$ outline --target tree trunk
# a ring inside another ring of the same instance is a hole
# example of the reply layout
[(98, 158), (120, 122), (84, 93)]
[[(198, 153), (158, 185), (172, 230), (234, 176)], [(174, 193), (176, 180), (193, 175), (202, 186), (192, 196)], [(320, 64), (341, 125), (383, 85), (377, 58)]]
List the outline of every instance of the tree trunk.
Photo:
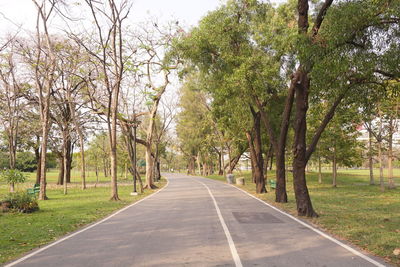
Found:
[(332, 167), (333, 173), (332, 186), (336, 188), (337, 186), (337, 160), (336, 149), (336, 145), (334, 141), (333, 152), (333, 158)]
[(99, 181), (98, 168), (97, 161), (95, 164), (95, 172), (96, 178), (95, 189)]
[(117, 176), (118, 176), (117, 169), (118, 168), (117, 161), (117, 123), (118, 101), (118, 92), (113, 92), (112, 102), (111, 107), (111, 125), (109, 125), (110, 160), (111, 166), (110, 165), (111, 175), (111, 195), (110, 200), (118, 201), (120, 199), (118, 195)]
[(370, 181), (370, 185), (374, 185), (375, 184), (373, 172), (373, 158), (372, 141), (372, 135), (370, 130), (368, 131), (369, 143), (369, 153), (368, 151), (369, 165)]
[(218, 172), (218, 176), (219, 174), (220, 176), (223, 175), (222, 164), (222, 157), (221, 159), (222, 155), (222, 151), (220, 152), (218, 152), (218, 170), (219, 168)]
[(64, 168), (63, 185), (63, 192), (65, 196), (67, 194), (68, 186), (67, 188), (68, 178), (68, 173), (70, 169), (69, 166), (69, 160), (67, 155), (68, 151), (67, 146), (63, 147), (63, 157), (64, 165), (63, 163)]
[(149, 146), (146, 146), (146, 152), (145, 156), (146, 162), (146, 184), (145, 188), (152, 189), (158, 188), (154, 185), (153, 180), (153, 161), (151, 155), (151, 146), (147, 145)]
[(322, 177), (321, 162), (321, 157), (319, 154), (318, 159), (318, 183), (321, 184), (322, 184)]
[(40, 175), (41, 177), (40, 173), (41, 169), (40, 163), (41, 165), (41, 155), (39, 145), (38, 147), (34, 149), (36, 162), (37, 166), (36, 171), (36, 179), (35, 183), (38, 184), (40, 184)]
[[(250, 156), (251, 168), (252, 178), (252, 182), (255, 183), (256, 183), (255, 176), (255, 161), (254, 146), (252, 141), (250, 142), (249, 142)], [(252, 138), (250, 133), (249, 133), (251, 138)], [(247, 137), (248, 139), (249, 140), (249, 137)]]
[(128, 178), (128, 165), (126, 162), (124, 165), (124, 179), (127, 180)]
[(382, 143), (382, 139), (380, 138), (381, 139), (376, 141), (378, 141), (378, 150), (379, 166), (380, 184), (381, 191), (384, 192), (385, 190), (384, 180), (383, 173), (383, 166)]
[(108, 177), (108, 167), (107, 169), (108, 163), (107, 161), (104, 157), (103, 159), (103, 168), (104, 176), (107, 177)]
[(306, 182), (305, 168), (307, 163), (306, 154), (306, 130), (307, 132), (306, 116), (308, 108), (308, 90), (310, 86), (310, 81), (306, 72), (305, 72), (300, 65), (297, 75), (296, 82), (296, 97), (295, 102), (296, 106), (294, 146), (293, 153), (293, 176), (294, 190), (296, 199), (297, 211), (299, 216), (318, 217), (317, 213), (313, 209)]
[(86, 163), (85, 158), (84, 141), (84, 137), (79, 125), (78, 127), (77, 123), (76, 125), (79, 137), (80, 145), (81, 166), (81, 176), (82, 186), (82, 190), (85, 190), (86, 188)]
[(57, 184), (59, 185), (63, 185), (64, 183), (64, 158), (62, 154), (61, 152), (58, 158), (59, 164), (59, 169), (58, 180)]
[(233, 170), (231, 163), (232, 163), (231, 152), (231, 147), (229, 146), (227, 146), (228, 150), (228, 174), (232, 174)]
[(266, 193), (267, 191), (265, 185), (264, 173), (263, 166), (262, 145), (261, 140), (261, 117), (259, 112), (257, 113), (251, 108), (252, 113), (253, 117), (253, 130), (254, 136), (253, 138), (249, 132), (246, 133), (246, 135), (249, 143), (249, 147), (253, 150), (255, 170), (254, 168), (254, 177), (256, 185), (256, 193), (259, 194)]
[(64, 156), (66, 161), (64, 163), (64, 169), (65, 167), (64, 175), (67, 177), (64, 179), (67, 183), (71, 183), (71, 176), (72, 162), (72, 158), (73, 154), (70, 133), (68, 133), (67, 138), (66, 147), (66, 151)]
[(197, 164), (197, 165), (199, 176), (201, 175), (201, 156), (200, 151), (198, 151), (196, 160)]
[(46, 188), (47, 184), (46, 177), (46, 156), (48, 139), (49, 125), (49, 108), (50, 100), (49, 98), (41, 113), (42, 135), (41, 151), (40, 166), (40, 183), (39, 200), (47, 200), (48, 198), (46, 194)]
[(204, 176), (208, 176), (208, 164), (205, 162), (203, 162), (203, 166), (201, 167), (203, 167), (202, 174)]
[(393, 119), (394, 118), (390, 117), (389, 125), (388, 144), (388, 185), (389, 189), (394, 189), (395, 187), (395, 185), (393, 175), (393, 143), (394, 125)]
[(224, 150), (222, 146), (221, 147), (221, 157), (222, 173), (224, 177), (226, 174), (225, 162), (224, 157)]

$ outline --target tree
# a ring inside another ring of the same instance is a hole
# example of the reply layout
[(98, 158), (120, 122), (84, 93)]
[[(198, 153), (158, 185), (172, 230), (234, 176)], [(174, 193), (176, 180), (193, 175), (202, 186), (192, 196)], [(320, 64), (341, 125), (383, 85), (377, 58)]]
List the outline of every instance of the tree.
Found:
[(51, 17), (54, 12), (55, 8), (59, 1), (36, 0), (32, 0), (37, 9), (36, 40), (36, 50), (30, 63), (34, 73), (36, 93), (39, 100), (39, 106), (41, 126), (41, 144), (40, 175), (40, 185), (39, 200), (44, 200), (48, 199), (46, 193), (46, 156), (49, 128), (49, 122), (50, 118), (49, 113), (52, 93), (55, 76), (56, 59), (55, 57), (53, 44), (49, 33), (48, 24)]
[[(16, 167), (16, 155), (18, 142), (19, 126), (21, 119), (22, 108), (25, 103), (22, 98), (22, 92), (24, 89), (24, 85), (17, 80), (17, 70), (15, 58), (16, 57), (15, 46), (15, 40), (10, 40), (6, 51), (4, 51), (5, 47), (3, 47), (3, 53), (0, 57), (1, 62), (0, 73), (0, 79), (1, 85), (0, 98), (1, 102), (0, 107), (0, 115), (8, 145), (9, 159), (9, 169), (13, 171)], [(11, 185), (13, 192), (13, 182)]]
[(119, 200), (117, 184), (117, 127), (119, 98), (121, 86), (125, 69), (124, 51), (123, 24), (129, 14), (131, 6), (127, 0), (123, 0), (118, 4), (113, 0), (102, 3), (92, 0), (84, 0), (89, 9), (95, 24), (95, 36), (87, 36), (80, 38), (75, 34), (72, 34), (72, 38), (87, 51), (91, 58), (92, 67), (98, 76), (95, 81), (91, 80), (91, 85), (96, 88), (96, 82), (103, 89), (106, 96), (106, 101), (105, 105), (96, 99), (97, 108), (106, 116), (109, 141), (110, 150), (111, 176), (111, 200)]
[[(395, 25), (397, 20), (397, 15), (393, 14), (396, 4), (390, 1), (365, 1), (341, 2), (334, 5), (332, 0), (326, 0), (318, 9), (312, 27), (309, 27), (309, 0), (298, 0), (298, 56), (299, 66), (293, 74), (292, 83), (295, 89), (296, 96), (295, 101), (296, 111), (295, 118), (294, 157), (293, 164), (294, 184), (298, 214), (313, 217), (317, 215), (312, 206), (306, 183), (305, 170), (306, 165), (316, 147), (321, 135), (333, 117), (338, 106), (347, 95), (349, 91), (353, 91), (365, 83), (373, 83), (380, 78), (376, 73), (391, 73), (392, 67), (381, 62), (389, 62), (378, 51), (376, 47), (377, 43), (372, 41), (378, 33), (391, 27), (393, 35), (398, 36), (398, 30)], [(331, 108), (325, 113), (324, 118), (315, 133), (310, 144), (306, 146), (307, 120), (307, 114), (310, 98), (316, 92), (327, 92), (331, 100)], [(326, 88), (328, 83), (331, 92), (336, 92), (335, 96), (325, 90), (318, 91)], [(394, 20), (386, 19), (394, 16)]]
[[(255, 172), (258, 193), (265, 192), (263, 168), (262, 151), (257, 149), (262, 147), (258, 133), (261, 126), (258, 122), (255, 99), (254, 94), (265, 93), (265, 88), (270, 86), (274, 92), (276, 85), (280, 83), (279, 74), (279, 64), (271, 65), (268, 54), (262, 52), (254, 47), (250, 28), (252, 13), (258, 15), (258, 10), (248, 8), (248, 4), (241, 1), (229, 1), (226, 5), (213, 12), (209, 13), (200, 23), (199, 27), (193, 29), (189, 35), (184, 36), (178, 41), (177, 52), (187, 62), (188, 68), (200, 70), (200, 77), (205, 84), (204, 88), (212, 97), (212, 107), (219, 126), (224, 125), (220, 132), (223, 140), (226, 133), (230, 131), (236, 133), (241, 130), (241, 135), (247, 136), (250, 148), (253, 144), (257, 155), (252, 158), (258, 163), (259, 167)], [(255, 126), (255, 134), (250, 134), (252, 127), (248, 126), (248, 121)], [(221, 154), (225, 151), (221, 148)]]
[(139, 61), (134, 63), (139, 77), (139, 83), (143, 85), (142, 92), (146, 96), (147, 116), (146, 135), (145, 140), (136, 140), (141, 144), (145, 146), (146, 150), (145, 159), (146, 157), (146, 181), (145, 188), (149, 188), (153, 189), (157, 187), (153, 184), (154, 180), (153, 173), (154, 167), (153, 165), (154, 161), (152, 156), (153, 152), (152, 150), (155, 132), (155, 123), (161, 99), (170, 83), (171, 76), (176, 68), (177, 62), (178, 61), (168, 56), (171, 49), (172, 41), (177, 34), (180, 28), (175, 24), (168, 24), (164, 29), (156, 23), (151, 27), (147, 28), (142, 28), (140, 32), (135, 36), (139, 42), (136, 48), (136, 52), (140, 57)]
[(14, 185), (17, 183), (23, 183), (26, 181), (26, 177), (25, 176), (21, 171), (13, 169), (8, 169), (10, 170), (3, 170), (0, 174), (0, 176), (1, 180), (10, 185), (10, 192), (14, 192)]

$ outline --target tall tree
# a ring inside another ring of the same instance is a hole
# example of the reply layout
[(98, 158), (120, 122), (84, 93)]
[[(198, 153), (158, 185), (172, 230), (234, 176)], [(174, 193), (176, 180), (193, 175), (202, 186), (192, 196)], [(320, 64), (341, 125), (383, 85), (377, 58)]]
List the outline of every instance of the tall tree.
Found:
[[(112, 0), (103, 3), (92, 0), (84, 0), (90, 11), (95, 27), (95, 34), (88, 39), (87, 36), (80, 38), (76, 35), (72, 34), (73, 39), (87, 51), (91, 56), (92, 67), (96, 72), (98, 76), (94, 85), (96, 88), (96, 83), (104, 90), (106, 97), (106, 104), (98, 103), (97, 109), (100, 109), (102, 114), (106, 116), (109, 141), (110, 150), (111, 176), (111, 200), (119, 200), (117, 182), (117, 126), (119, 98), (124, 72), (125, 72), (124, 47), (125, 40), (123, 34), (123, 25), (130, 11), (131, 5), (128, 0), (124, 0), (119, 2)], [(93, 79), (91, 83), (93, 86)]]
[(50, 125), (49, 124), (50, 117), (49, 115), (52, 91), (55, 78), (56, 58), (54, 53), (54, 49), (51, 37), (49, 31), (49, 22), (60, 1), (36, 0), (32, 0), (37, 9), (36, 30), (36, 48), (34, 58), (32, 58), (31, 66), (34, 72), (36, 92), (39, 100), (39, 106), (41, 125), (41, 149), (40, 170), (40, 186), (39, 199), (44, 200), (48, 199), (46, 193), (46, 156), (48, 137)]
[[(0, 57), (1, 62), (0, 73), (0, 98), (1, 102), (0, 107), (0, 120), (2, 123), (7, 141), (9, 156), (9, 169), (13, 170), (16, 166), (16, 155), (18, 142), (19, 128), (24, 102), (22, 98), (22, 92), (24, 85), (19, 80), (17, 76), (15, 42), (14, 40), (10, 40), (7, 47), (3, 47)], [(11, 192), (14, 192), (14, 182), (10, 182), (11, 189), (10, 187)]]

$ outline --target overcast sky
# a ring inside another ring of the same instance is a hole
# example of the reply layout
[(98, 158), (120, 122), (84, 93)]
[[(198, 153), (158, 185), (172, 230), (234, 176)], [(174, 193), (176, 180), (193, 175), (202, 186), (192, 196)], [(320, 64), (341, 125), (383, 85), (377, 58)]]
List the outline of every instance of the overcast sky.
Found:
[[(182, 26), (195, 26), (200, 19), (209, 11), (213, 10), (221, 4), (225, 2), (224, 0), (133, 0), (133, 7), (129, 18), (131, 22), (140, 22), (145, 20), (150, 17), (157, 17), (159, 21), (168, 21), (172, 19), (180, 20)], [(0, 11), (2, 15), (0, 18), (0, 34), (4, 34), (8, 32), (14, 32), (17, 27), (10, 22), (7, 19), (18, 25), (23, 25), (23, 28), (33, 30), (35, 25), (35, 9), (31, 0), (0, 0)], [(272, 3), (280, 3), (284, 0), (271, 0)], [(72, 0), (67, 0), (67, 2), (76, 2)]]

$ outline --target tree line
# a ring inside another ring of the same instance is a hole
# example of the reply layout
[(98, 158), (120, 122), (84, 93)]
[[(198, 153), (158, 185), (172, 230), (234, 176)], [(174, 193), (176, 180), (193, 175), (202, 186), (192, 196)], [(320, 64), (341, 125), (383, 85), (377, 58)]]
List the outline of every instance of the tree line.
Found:
[[(244, 152), (249, 152), (251, 161), (252, 173), (257, 193), (266, 193), (265, 178), (268, 159), (276, 165), (276, 202), (284, 203), (288, 201), (286, 186), (286, 166), (290, 159), (298, 215), (312, 217), (318, 216), (313, 207), (307, 186), (306, 169), (310, 161), (325, 159), (334, 162), (335, 173), (339, 159), (351, 166), (360, 150), (356, 135), (360, 125), (364, 125), (378, 146), (380, 166), (382, 166), (382, 143), (384, 139), (388, 144), (390, 170), (392, 170), (393, 152), (393, 135), (397, 127), (399, 75), (400, 2), (388, 0), (322, 1), (290, 0), (276, 7), (267, 2), (254, 0), (231, 0), (216, 10), (209, 13), (200, 21), (199, 25), (177, 39), (174, 48), (174, 54), (184, 62), (180, 71), (185, 83), (181, 90), (180, 106), (182, 110), (178, 116), (177, 131), (181, 151), (187, 158), (189, 171), (193, 172), (196, 167), (207, 174), (210, 165), (216, 166), (220, 174), (232, 171)], [(392, 171), (389, 180), (390, 187), (394, 186)], [(384, 190), (383, 174), (381, 170), (381, 186)], [(228, 157), (228, 162), (224, 162), (225, 153)], [(374, 153), (368, 152), (371, 159)]]
[[(65, 1), (31, 0), (36, 9), (36, 22), (35, 31), (31, 32), (21, 29), (3, 38), (3, 44), (0, 51), (0, 91), (1, 107), (0, 116), (2, 139), (2, 151), (7, 152), (8, 169), (15, 170), (18, 166), (17, 157), (34, 153), (37, 172), (36, 182), (40, 185), (39, 200), (47, 200), (46, 187), (46, 171), (49, 166), (49, 154), (58, 158), (59, 174), (58, 184), (64, 184), (64, 191), (66, 195), (70, 181), (74, 148), (79, 147), (79, 155), (74, 157), (80, 162), (75, 164), (80, 167), (82, 189), (86, 188), (87, 160), (91, 161), (98, 175), (101, 161), (106, 176), (111, 176), (111, 200), (119, 200), (117, 180), (119, 166), (123, 165), (133, 175), (139, 178), (141, 188), (155, 188), (154, 181), (160, 177), (159, 163), (161, 154), (165, 151), (166, 133), (173, 117), (173, 103), (169, 103), (165, 93), (170, 84), (178, 60), (167, 57), (174, 38), (182, 31), (178, 22), (162, 24), (150, 21), (134, 25), (127, 20), (132, 10), (132, 2), (127, 0), (115, 1), (100, 1), (84, 0), (71, 4)], [(136, 167), (137, 163), (134, 154), (134, 140), (145, 148), (146, 176), (143, 185)], [(52, 22), (63, 21), (63, 29), (52, 28)], [(78, 8), (82, 15), (76, 16)], [(134, 137), (136, 129), (139, 133)]]

